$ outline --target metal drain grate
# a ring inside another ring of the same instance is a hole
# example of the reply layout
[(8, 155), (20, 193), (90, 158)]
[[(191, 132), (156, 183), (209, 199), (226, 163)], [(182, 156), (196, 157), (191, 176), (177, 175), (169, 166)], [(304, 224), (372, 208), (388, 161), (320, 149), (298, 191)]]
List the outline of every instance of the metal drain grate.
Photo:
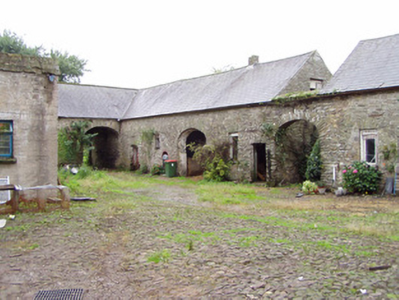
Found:
[(79, 300), (83, 299), (83, 294), (84, 290), (82, 289), (62, 289), (60, 290), (55, 290), (39, 291), (36, 295), (34, 299), (35, 300)]

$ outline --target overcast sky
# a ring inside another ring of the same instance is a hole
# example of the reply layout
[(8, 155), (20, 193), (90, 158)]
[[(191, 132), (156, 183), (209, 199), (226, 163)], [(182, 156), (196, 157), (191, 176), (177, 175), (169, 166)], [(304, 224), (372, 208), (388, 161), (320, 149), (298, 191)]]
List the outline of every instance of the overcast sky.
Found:
[(0, 31), (7, 29), (22, 37), (29, 46), (41, 45), (47, 49), (61, 50), (88, 60), (87, 68), (91, 70), (82, 77), (81, 83), (99, 85), (134, 88), (143, 88), (212, 73), (214, 68), (219, 69), (227, 67), (238, 68), (247, 65), (250, 55), (258, 55), (262, 63), (318, 50), (332, 73), (338, 69), (360, 40), (382, 37), (399, 33), (398, 0), (272, 0), (195, 0), (115, 0), (111, 1), (71, 0), (67, 1), (27, 0), (4, 0), (1, 4)]

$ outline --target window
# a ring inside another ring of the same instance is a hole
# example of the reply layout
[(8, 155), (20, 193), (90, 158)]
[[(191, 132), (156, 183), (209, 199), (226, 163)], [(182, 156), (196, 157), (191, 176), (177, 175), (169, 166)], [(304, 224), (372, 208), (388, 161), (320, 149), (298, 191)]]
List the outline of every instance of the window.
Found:
[(238, 133), (231, 133), (230, 136), (230, 159), (234, 160), (232, 161), (237, 161), (238, 155)]
[(378, 145), (377, 132), (375, 131), (361, 131), (361, 160), (366, 162), (371, 165), (376, 165), (377, 163), (378, 151), (377, 153)]
[(13, 137), (13, 125), (12, 121), (0, 121), (0, 157), (12, 157)]
[(321, 89), (323, 84), (323, 80), (319, 79), (312, 79), (311, 77), (310, 82), (310, 90), (319, 90)]

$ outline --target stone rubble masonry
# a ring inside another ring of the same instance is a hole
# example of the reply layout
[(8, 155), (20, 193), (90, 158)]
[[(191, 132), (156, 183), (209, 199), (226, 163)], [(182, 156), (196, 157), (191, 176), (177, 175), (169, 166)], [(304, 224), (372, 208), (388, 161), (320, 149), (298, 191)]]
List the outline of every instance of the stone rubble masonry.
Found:
[(10, 176), (10, 182), (24, 187), (50, 184), (57, 185), (57, 134), (58, 110), (57, 83), (49, 80), (49, 74), (59, 75), (58, 65), (51, 59), (0, 53), (0, 120), (6, 120), (13, 121), (13, 160), (0, 159), (0, 177)]
[[(360, 160), (360, 138), (361, 130), (376, 130), (378, 134), (378, 164), (383, 171), (382, 150), (383, 146), (398, 141), (399, 117), (398, 105), (399, 89), (388, 89), (384, 90), (347, 94), (338, 94), (281, 104), (268, 103), (256, 106), (171, 115), (122, 121), (120, 133), (120, 162), (122, 166), (128, 167), (132, 156), (132, 145), (137, 145), (139, 149), (140, 163), (145, 164), (150, 168), (155, 164), (162, 164), (162, 152), (167, 151), (170, 159), (178, 159), (178, 172), (181, 176), (186, 174), (186, 157), (185, 150), (187, 133), (195, 129), (204, 133), (209, 144), (218, 141), (229, 142), (229, 133), (238, 133), (238, 159), (240, 163), (235, 166), (235, 179), (242, 180), (252, 180), (254, 143), (266, 143), (266, 147), (274, 153), (274, 147), (273, 142), (262, 134), (260, 126), (264, 123), (274, 123), (278, 127), (290, 122), (298, 120), (305, 120), (315, 125), (318, 131), (321, 143), (321, 154), (324, 166), (322, 178), (327, 184), (332, 184), (333, 167), (336, 167), (337, 182), (342, 181), (342, 167), (356, 160)], [(155, 150), (154, 143), (149, 149), (140, 141), (141, 133), (151, 129), (158, 133), (160, 140), (160, 148)]]

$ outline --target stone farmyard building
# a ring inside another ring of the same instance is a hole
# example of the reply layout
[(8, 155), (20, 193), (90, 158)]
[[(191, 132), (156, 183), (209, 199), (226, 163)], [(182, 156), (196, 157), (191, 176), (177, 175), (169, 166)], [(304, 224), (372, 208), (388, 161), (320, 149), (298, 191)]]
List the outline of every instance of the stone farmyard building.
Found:
[[(340, 180), (342, 166), (357, 160), (364, 160), (373, 165), (377, 165), (384, 169), (383, 150), (386, 146), (398, 143), (399, 112), (399, 34), (376, 39), (361, 41), (333, 77), (316, 51), (272, 62), (260, 63), (253, 56), (248, 66), (218, 74), (183, 80), (145, 89), (126, 89), (92, 86), (59, 84), (58, 128), (62, 127), (74, 120), (92, 120), (90, 132), (98, 132), (95, 143), (96, 148), (91, 155), (91, 164), (100, 167), (137, 167), (144, 165), (151, 167), (155, 164), (161, 164), (163, 154), (167, 153), (169, 158), (178, 160), (178, 173), (183, 176), (199, 174), (201, 170), (192, 158), (192, 153), (186, 148), (189, 143), (211, 144), (222, 143), (229, 145), (231, 159), (235, 162), (231, 176), (234, 180), (275, 180), (290, 182), (300, 181), (301, 157), (318, 137), (320, 141), (323, 164), (323, 180), (329, 184)], [(276, 138), (283, 131), (288, 137), (284, 148), (276, 147)], [(284, 150), (284, 164), (279, 163), (277, 158)], [(0, 117), (0, 121), (9, 119)]]

